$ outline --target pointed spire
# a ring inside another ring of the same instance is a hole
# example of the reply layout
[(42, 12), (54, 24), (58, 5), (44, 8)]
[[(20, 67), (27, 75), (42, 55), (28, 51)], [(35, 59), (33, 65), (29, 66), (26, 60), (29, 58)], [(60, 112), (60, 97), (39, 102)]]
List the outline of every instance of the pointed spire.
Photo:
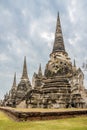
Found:
[(74, 58), (74, 67), (76, 67), (76, 62)]
[(22, 78), (20, 79), (28, 79), (27, 67), (26, 60), (26, 55), (24, 58), (24, 62), (23, 69)]
[(42, 74), (41, 63), (39, 67), (38, 74), (40, 76), (42, 76)]
[(54, 41), (53, 52), (61, 52), (61, 51), (65, 52), (65, 50), (63, 38), (61, 26), (59, 14), (59, 11), (58, 13), (57, 22), (56, 26), (55, 39)]
[(15, 71), (13, 83), (13, 88), (17, 87), (16, 86), (16, 73)]

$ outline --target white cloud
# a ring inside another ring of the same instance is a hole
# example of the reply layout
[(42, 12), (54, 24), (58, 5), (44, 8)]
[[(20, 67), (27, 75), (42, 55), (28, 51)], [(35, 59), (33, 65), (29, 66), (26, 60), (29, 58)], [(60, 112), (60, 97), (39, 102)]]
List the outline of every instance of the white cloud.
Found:
[[(85, 12), (84, 9), (85, 7), (83, 6), (87, 4), (86, 3), (87, 2), (82, 2), (81, 0), (72, 0), (70, 1), (69, 1), (68, 5), (68, 9), (67, 7), (68, 11), (69, 17), (72, 24), (72, 26), (78, 23), (79, 27), (83, 21), (84, 22), (85, 17), (84, 19)], [(82, 4), (84, 3), (85, 3), (86, 4)]]
[(49, 48), (52, 48), (52, 46), (54, 38), (54, 33), (42, 32), (41, 34), (41, 38), (43, 38), (44, 42), (45, 40)]
[(76, 22), (76, 16), (75, 18), (77, 7), (77, 0), (71, 0), (69, 6), (68, 5), (68, 10), (71, 22), (74, 23)]
[(22, 12), (23, 15), (26, 16), (27, 16), (27, 11), (29, 10), (23, 9)]
[(82, 39), (80, 35), (76, 33), (75, 32), (74, 38), (68, 39), (69, 43), (70, 44), (74, 46), (76, 46), (77, 42), (78, 44), (81, 39)]
[(2, 53), (0, 55), (0, 60), (1, 62), (4, 61), (2, 62), (10, 60), (8, 56), (6, 54)]
[(54, 39), (54, 33), (42, 32), (41, 35), (42, 38), (48, 41), (50, 41)]

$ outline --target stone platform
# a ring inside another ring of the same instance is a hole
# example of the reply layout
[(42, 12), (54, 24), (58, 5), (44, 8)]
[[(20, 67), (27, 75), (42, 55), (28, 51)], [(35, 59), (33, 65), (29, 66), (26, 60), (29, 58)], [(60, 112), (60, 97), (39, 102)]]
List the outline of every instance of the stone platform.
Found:
[(29, 111), (29, 109), (27, 110), (21, 110), (10, 108), (0, 107), (0, 110), (4, 112), (13, 119), (17, 121), (25, 121), (30, 120), (28, 121), (37, 120), (48, 120), (59, 119), (63, 118), (74, 117), (83, 115), (87, 116), (87, 109), (75, 109), (71, 110), (73, 109), (69, 110), (71, 109), (67, 110), (69, 109), (62, 110), (53, 109), (55, 110), (53, 110), (49, 109), (51, 110), (46, 109), (42, 110), (38, 111), (40, 110), (36, 110), (34, 109), (33, 111), (33, 109)]

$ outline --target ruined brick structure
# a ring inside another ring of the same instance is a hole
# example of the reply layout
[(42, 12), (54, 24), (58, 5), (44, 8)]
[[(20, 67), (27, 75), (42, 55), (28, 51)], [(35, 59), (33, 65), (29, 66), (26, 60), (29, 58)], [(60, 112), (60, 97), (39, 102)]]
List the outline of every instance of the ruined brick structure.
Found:
[(64, 44), (63, 36), (61, 26), (59, 15), (58, 13), (56, 28), (54, 43), (52, 52), (51, 52), (49, 61), (48, 62), (46, 65), (45, 69), (44, 74), (42, 74), (41, 65), (41, 63), (38, 71), (38, 75), (37, 73), (34, 73), (32, 81), (32, 86), (29, 80), (27, 72), (26, 58), (25, 56), (24, 63), (23, 72), (21, 80), (19, 84), (17, 86), (16, 83), (16, 75), (14, 76), (14, 80), (12, 88), (9, 93), (10, 94), (6, 94), (4, 99), (3, 101), (3, 105), (6, 106), (19, 107), (38, 108), (71, 108), (69, 107), (83, 108), (87, 107), (87, 91), (84, 86), (83, 82), (84, 78), (84, 75), (81, 69), (76, 67), (75, 59), (74, 61), (74, 65), (72, 65), (71, 60), (69, 57), (67, 52), (66, 51)]

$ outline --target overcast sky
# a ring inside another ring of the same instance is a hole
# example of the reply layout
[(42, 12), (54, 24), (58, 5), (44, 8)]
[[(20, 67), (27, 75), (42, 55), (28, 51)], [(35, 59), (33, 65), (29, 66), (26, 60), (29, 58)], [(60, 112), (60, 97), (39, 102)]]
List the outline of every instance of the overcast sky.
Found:
[[(15, 71), (17, 74), (17, 84), (19, 83), (21, 76), (24, 56), (28, 57), (27, 58), (27, 62), (28, 72), (30, 80), (32, 79), (32, 77), (33, 73), (38, 71), (38, 67), (40, 63), (42, 64), (42, 68), (44, 73), (45, 64), (48, 62), (49, 58), (49, 54), (51, 53), (53, 45), (54, 39), (55, 28), (56, 24), (58, 10), (60, 12), (60, 16), (63, 33), (65, 46), (67, 52), (68, 52), (69, 56), (73, 62), (74, 57), (76, 60), (77, 67), (81, 67), (83, 62), (87, 60), (87, 1), (85, 0), (0, 0), (0, 98), (2, 98), (4, 94), (10, 90), (12, 86), (13, 78)], [(85, 73), (85, 85), (87, 88), (86, 81), (86, 71), (84, 71)]]

